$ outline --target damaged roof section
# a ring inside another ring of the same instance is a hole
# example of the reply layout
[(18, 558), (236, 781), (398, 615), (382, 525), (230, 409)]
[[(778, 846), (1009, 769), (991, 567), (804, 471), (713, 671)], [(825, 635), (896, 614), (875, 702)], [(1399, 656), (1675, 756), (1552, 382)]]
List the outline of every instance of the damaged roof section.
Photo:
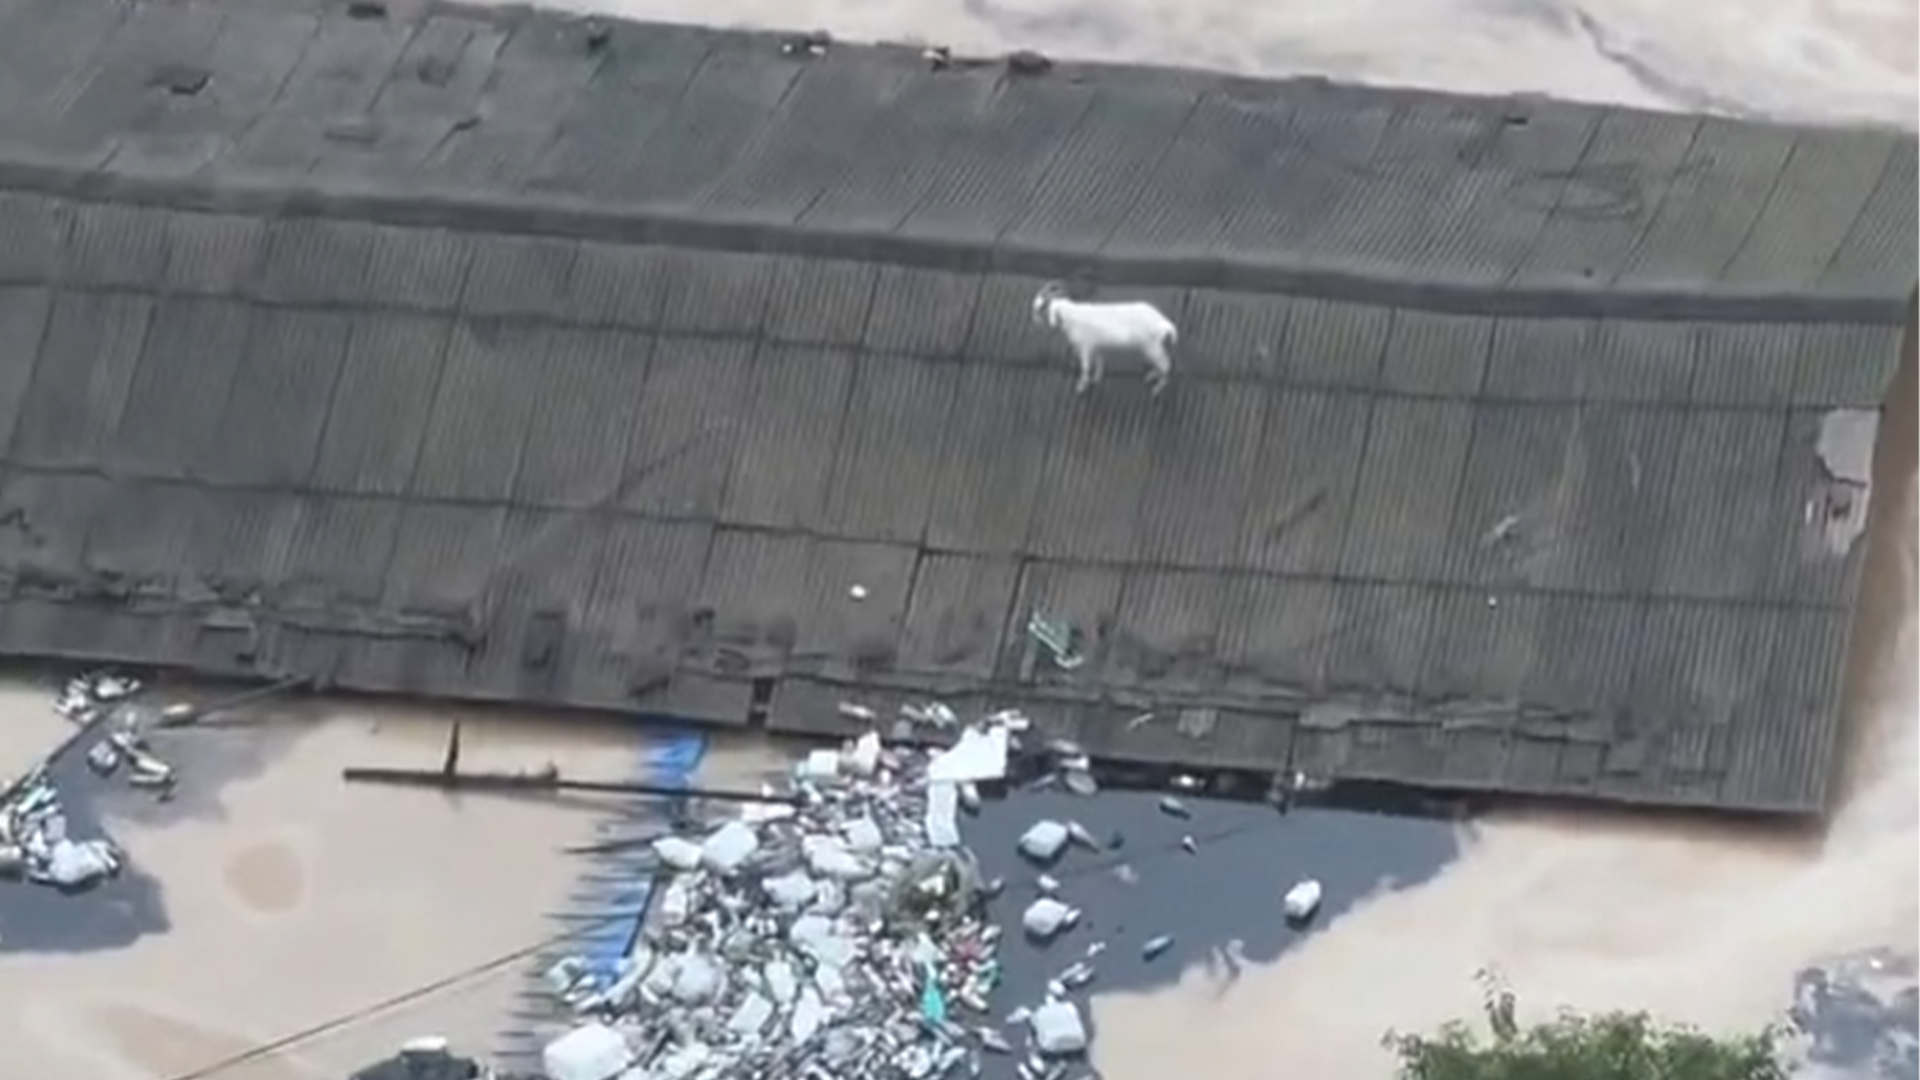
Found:
[(863, 725), (848, 695), (881, 714), (925, 694), (972, 704), (1021, 702), (1045, 731), (1132, 760), (1272, 768), (1456, 789), (1787, 811), (1820, 807), (1837, 736), (1837, 678), (1860, 551), (1831, 542), (1833, 522), (1864, 508), (1850, 458), (1892, 366), (1897, 328), (1877, 325), (1491, 318), (1196, 288), (1143, 290), (1184, 328), (1175, 387), (1156, 400), (1121, 373), (1076, 399), (1070, 366), (1026, 312), (1038, 280), (847, 262), (72, 202), (0, 196), (0, 582), (0, 648), (16, 653), (169, 664), (228, 674), (308, 673), (350, 688), (677, 713), (723, 724), (746, 723), (756, 680), (772, 680), (775, 726)]

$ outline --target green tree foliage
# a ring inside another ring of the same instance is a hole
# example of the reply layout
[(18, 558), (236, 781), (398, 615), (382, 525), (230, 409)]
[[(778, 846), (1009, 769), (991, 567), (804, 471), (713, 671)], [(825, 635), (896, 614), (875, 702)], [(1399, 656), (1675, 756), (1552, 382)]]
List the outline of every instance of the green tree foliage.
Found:
[(1609, 1013), (1591, 1016), (1564, 1013), (1547, 1022), (1523, 1026), (1515, 1020), (1513, 994), (1482, 972), (1485, 1017), (1491, 1034), (1481, 1034), (1462, 1022), (1449, 1025), (1428, 1036), (1390, 1034), (1385, 1042), (1399, 1056), (1399, 1080), (1788, 1080), (1779, 1053), (1781, 1031), (1771, 1028), (1747, 1035), (1718, 1039), (1686, 1027), (1661, 1023), (1642, 1013)]

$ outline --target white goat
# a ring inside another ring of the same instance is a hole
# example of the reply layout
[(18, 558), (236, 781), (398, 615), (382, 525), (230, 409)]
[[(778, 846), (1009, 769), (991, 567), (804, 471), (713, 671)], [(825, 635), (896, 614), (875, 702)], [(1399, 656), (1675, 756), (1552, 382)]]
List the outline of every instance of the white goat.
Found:
[(1165, 389), (1172, 370), (1171, 347), (1178, 341), (1177, 327), (1153, 305), (1144, 301), (1094, 302), (1071, 300), (1060, 282), (1048, 282), (1037, 292), (1032, 305), (1033, 320), (1061, 332), (1073, 348), (1080, 371), (1074, 393), (1083, 393), (1104, 377), (1106, 352), (1129, 352), (1141, 356), (1148, 365), (1147, 379), (1155, 396)]

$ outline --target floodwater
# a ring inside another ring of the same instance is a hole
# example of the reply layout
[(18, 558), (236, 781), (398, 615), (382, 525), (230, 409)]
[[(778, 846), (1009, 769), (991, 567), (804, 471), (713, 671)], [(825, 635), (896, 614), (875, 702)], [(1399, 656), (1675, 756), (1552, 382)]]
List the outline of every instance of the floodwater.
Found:
[[(1916, 746), (1914, 381), (1895, 391), (1891, 444), (1905, 449), (1879, 464), (1872, 555), (1848, 705), (1853, 743), (1844, 795), (1818, 834), (1780, 837), (1696, 823), (1550, 814), (1505, 815), (1476, 823), (1445, 866), (1424, 832), (1355, 845), (1322, 930), (1298, 941), (1223, 895), (1194, 924), (1232, 927), (1231, 939), (1186, 942), (1157, 977), (1095, 999), (1096, 1061), (1107, 1080), (1206, 1075), (1217, 1080), (1384, 1080), (1391, 1067), (1378, 1043), (1384, 1030), (1423, 1027), (1475, 1011), (1474, 970), (1496, 966), (1535, 1013), (1563, 1005), (1643, 1007), (1713, 1027), (1747, 1026), (1778, 1016), (1803, 968), (1875, 946), (1911, 958), (1920, 921), (1920, 746)], [(106, 794), (99, 808), (136, 861), (128, 880), (56, 936), (32, 915), (2, 910), (0, 944), (0, 1037), (11, 1075), (84, 1076), (98, 1080), (336, 1080), (412, 1035), (435, 1031), (484, 1053), (526, 981), (525, 954), (562, 930), (549, 916), (571, 891), (581, 863), (559, 849), (599, 836), (604, 806), (342, 786), (344, 765), (436, 763), (451, 714), (410, 714), (354, 703), (306, 711), (255, 728), (182, 734), (175, 749), (188, 778), (179, 802), (161, 808), (128, 792)], [(945, 43), (964, 53), (1033, 47), (1064, 56), (1186, 64), (1488, 92), (1529, 91), (1658, 107), (1915, 125), (1917, 0), (1316, 0), (581, 0), (573, 6), (643, 17), (828, 30), (842, 37)], [(494, 717), (467, 726), (463, 763), (516, 770), (555, 762), (572, 775), (630, 778), (636, 749), (632, 730)], [(66, 730), (40, 688), (0, 686), (0, 775), (29, 766)], [(1271, 861), (1245, 895), (1271, 897), (1291, 868), (1332, 856), (1305, 845), (1292, 855), (1243, 837), (1204, 857)], [(705, 778), (745, 777), (768, 766), (764, 754), (712, 752)], [(1144, 935), (1144, 916), (1116, 901), (1092, 915)], [(1403, 888), (1371, 890), (1374, 879), (1399, 874)]]

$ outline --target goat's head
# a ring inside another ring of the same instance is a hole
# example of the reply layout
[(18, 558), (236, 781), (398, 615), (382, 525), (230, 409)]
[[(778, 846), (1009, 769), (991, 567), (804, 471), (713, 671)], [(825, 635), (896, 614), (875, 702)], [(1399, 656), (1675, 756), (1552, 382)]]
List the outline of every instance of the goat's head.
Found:
[(1037, 292), (1032, 303), (1032, 317), (1035, 323), (1045, 325), (1048, 321), (1048, 309), (1053, 302), (1068, 296), (1065, 287), (1060, 281), (1047, 281)]

